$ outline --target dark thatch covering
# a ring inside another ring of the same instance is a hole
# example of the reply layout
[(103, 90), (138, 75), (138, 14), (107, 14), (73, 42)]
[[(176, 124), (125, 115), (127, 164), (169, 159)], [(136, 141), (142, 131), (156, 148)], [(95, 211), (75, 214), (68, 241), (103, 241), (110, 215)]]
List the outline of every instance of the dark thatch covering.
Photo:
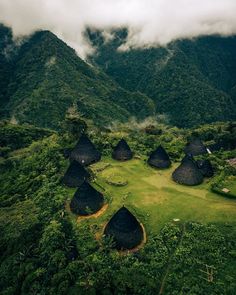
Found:
[(122, 161), (129, 160), (133, 157), (133, 154), (129, 146), (125, 140), (123, 139), (122, 138), (114, 149), (112, 155), (112, 156), (114, 159)]
[(132, 249), (138, 246), (142, 241), (144, 237), (143, 229), (137, 220), (129, 210), (124, 207), (122, 207), (115, 213), (106, 226), (104, 233), (106, 236), (110, 236), (113, 237), (115, 243), (115, 247), (119, 250), (124, 249)]
[(186, 154), (192, 154), (194, 156), (201, 155), (207, 153), (207, 152), (206, 148), (202, 142), (199, 138), (195, 138), (193, 139), (189, 142), (187, 144), (184, 151), (185, 151)]
[(231, 150), (236, 149), (236, 139), (232, 138), (231, 140), (222, 139), (213, 144), (207, 146), (207, 147), (211, 152), (223, 150)]
[(180, 165), (173, 173), (172, 176), (173, 180), (178, 183), (187, 185), (191, 186), (201, 184), (203, 181), (203, 176), (198, 167), (196, 163), (193, 159), (193, 158), (187, 155), (188, 156), (185, 156)]
[(91, 186), (88, 182), (84, 181), (84, 182), (78, 189), (75, 193), (74, 196), (71, 201), (70, 206), (72, 212), (78, 215), (86, 216), (87, 215), (93, 214), (100, 210), (103, 207), (104, 203), (104, 199), (103, 195)]
[(67, 148), (63, 150), (63, 155), (67, 160), (69, 158), (72, 150), (71, 148)]
[(81, 164), (80, 164), (76, 161), (72, 161), (65, 174), (61, 182), (69, 187), (79, 187), (84, 181), (85, 180), (89, 178), (89, 174)]
[(72, 151), (70, 155), (70, 159), (78, 161), (78, 162), (84, 166), (87, 166), (93, 163), (98, 162), (101, 158), (101, 154), (90, 140), (84, 133), (80, 138), (74, 149)]
[(212, 177), (214, 175), (214, 171), (210, 161), (208, 160), (199, 160), (198, 159), (197, 164), (200, 170), (204, 177)]
[(164, 148), (160, 145), (154, 152), (152, 152), (148, 160), (148, 164), (156, 168), (166, 168), (170, 167), (171, 163), (170, 159), (167, 153)]

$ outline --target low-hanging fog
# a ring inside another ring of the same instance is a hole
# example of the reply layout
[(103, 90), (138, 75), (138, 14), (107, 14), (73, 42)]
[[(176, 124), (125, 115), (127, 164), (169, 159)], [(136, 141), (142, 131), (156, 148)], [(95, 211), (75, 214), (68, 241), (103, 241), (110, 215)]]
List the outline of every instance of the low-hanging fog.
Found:
[(0, 0), (0, 22), (12, 27), (14, 36), (18, 36), (27, 35), (39, 29), (45, 29), (50, 30), (66, 42), (76, 50), (81, 57), (85, 57), (87, 53), (91, 52), (91, 47), (84, 37), (84, 31), (88, 27), (104, 31), (104, 35), (109, 37), (112, 30), (123, 27), (127, 28), (129, 33), (126, 44), (122, 46), (123, 51), (132, 47), (143, 47), (164, 45), (173, 40), (183, 38), (190, 38), (205, 35), (219, 34), (225, 36), (236, 34), (236, 0)]

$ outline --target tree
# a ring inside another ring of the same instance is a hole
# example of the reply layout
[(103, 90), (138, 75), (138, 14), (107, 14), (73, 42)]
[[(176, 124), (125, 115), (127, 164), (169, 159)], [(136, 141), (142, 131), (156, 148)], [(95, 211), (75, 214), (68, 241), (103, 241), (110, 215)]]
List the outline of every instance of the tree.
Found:
[(65, 116), (65, 120), (63, 124), (63, 130), (71, 136), (75, 138), (75, 139), (79, 138), (81, 134), (87, 130), (87, 126), (86, 122), (82, 119), (77, 109), (77, 107), (74, 103), (74, 105), (68, 109), (66, 114)]

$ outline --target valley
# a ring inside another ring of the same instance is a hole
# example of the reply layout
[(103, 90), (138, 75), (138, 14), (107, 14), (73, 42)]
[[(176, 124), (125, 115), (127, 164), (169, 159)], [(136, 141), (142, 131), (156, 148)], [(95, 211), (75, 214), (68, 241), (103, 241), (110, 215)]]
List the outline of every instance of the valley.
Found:
[[(236, 121), (236, 37), (232, 34), (223, 36), (211, 34), (173, 39), (166, 45), (132, 46), (124, 50), (131, 38), (130, 29), (122, 26), (112, 27), (108, 32), (96, 27), (86, 26), (79, 39), (82, 44), (68, 43), (64, 35), (40, 26), (25, 36), (18, 36), (16, 29), (0, 23), (0, 250), (0, 295), (150, 295), (154, 294), (175, 295), (235, 295), (236, 285)], [(91, 49), (81, 57), (78, 53), (86, 46)]]

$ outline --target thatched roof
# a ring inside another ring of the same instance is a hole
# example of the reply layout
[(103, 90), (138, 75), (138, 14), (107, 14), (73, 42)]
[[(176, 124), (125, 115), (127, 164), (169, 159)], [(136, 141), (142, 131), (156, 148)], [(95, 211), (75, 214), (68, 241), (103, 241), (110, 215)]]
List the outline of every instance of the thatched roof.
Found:
[(121, 139), (116, 146), (113, 151), (112, 156), (114, 159), (122, 161), (128, 160), (132, 158), (133, 156), (133, 154), (129, 146), (125, 140), (123, 139)]
[(124, 207), (122, 207), (115, 213), (106, 226), (104, 233), (105, 235), (113, 237), (115, 243), (115, 247), (120, 250), (121, 249), (132, 249), (138, 246), (142, 241), (144, 237), (143, 229), (137, 220), (134, 216), (129, 210)]
[(211, 144), (207, 146), (211, 152), (223, 150), (232, 150), (236, 148), (236, 139), (234, 138), (229, 139), (223, 138), (225, 139), (221, 139), (215, 143)]
[(164, 148), (160, 145), (154, 152), (152, 152), (148, 160), (148, 164), (156, 168), (166, 168), (170, 167), (171, 163), (170, 159), (167, 153)]
[(187, 156), (185, 156), (180, 165), (173, 173), (172, 176), (173, 180), (178, 183), (187, 185), (191, 186), (201, 184), (203, 181), (203, 176), (198, 167), (196, 163), (191, 157)]
[(192, 154), (194, 156), (201, 155), (207, 153), (207, 152), (206, 148), (202, 142), (199, 138), (194, 138), (189, 142), (188, 142), (186, 146), (184, 151), (185, 151), (186, 154)]
[(197, 164), (199, 168), (199, 169), (205, 178), (206, 177), (212, 177), (214, 175), (214, 171), (210, 161), (208, 160), (199, 160), (198, 159)]
[(84, 166), (87, 166), (93, 163), (98, 162), (101, 158), (101, 154), (90, 140), (84, 133), (80, 138), (74, 149), (72, 151), (70, 155), (70, 159), (78, 161), (78, 162)]
[(84, 215), (82, 216), (93, 214), (100, 210), (102, 207), (104, 203), (104, 199), (103, 195), (89, 184), (88, 182), (84, 181), (83, 183), (78, 189), (75, 193), (71, 201), (70, 206), (72, 212), (78, 215)]
[(89, 174), (81, 164), (80, 164), (75, 160), (71, 162), (61, 182), (70, 187), (79, 187), (84, 181), (85, 180), (89, 178)]

